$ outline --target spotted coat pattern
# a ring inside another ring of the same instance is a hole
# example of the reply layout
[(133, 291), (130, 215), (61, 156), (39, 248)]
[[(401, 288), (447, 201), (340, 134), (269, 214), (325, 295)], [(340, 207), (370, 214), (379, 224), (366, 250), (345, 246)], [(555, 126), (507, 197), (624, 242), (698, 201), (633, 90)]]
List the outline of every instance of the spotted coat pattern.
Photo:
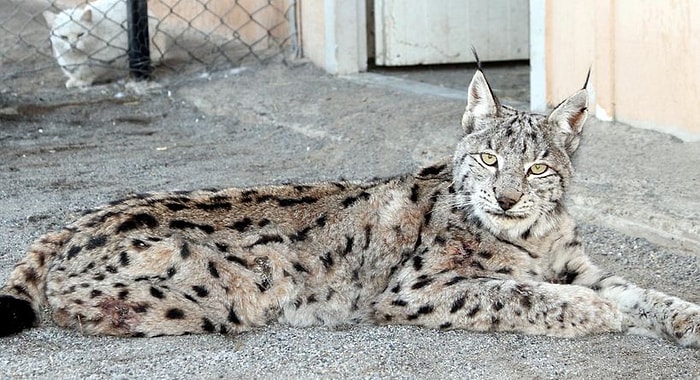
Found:
[(38, 239), (15, 268), (0, 295), (0, 334), (7, 335), (35, 325), (42, 309), (49, 309), (54, 323), (90, 334), (149, 336), (209, 333), (233, 334), (271, 323), (283, 323), (294, 326), (407, 323), (439, 329), (465, 329), (475, 331), (504, 331), (567, 337), (606, 332), (627, 332), (668, 338), (684, 346), (700, 347), (700, 306), (659, 292), (638, 287), (593, 265), (584, 252), (578, 230), (562, 204), (573, 173), (571, 162), (587, 112), (587, 95), (584, 87), (546, 116), (517, 111), (499, 104), (479, 69), (469, 87), (469, 97), (462, 122), (464, 137), (458, 142), (454, 157), (421, 169), (414, 174), (367, 182), (337, 182), (302, 185), (263, 186), (255, 188), (140, 194), (88, 211), (74, 223)]

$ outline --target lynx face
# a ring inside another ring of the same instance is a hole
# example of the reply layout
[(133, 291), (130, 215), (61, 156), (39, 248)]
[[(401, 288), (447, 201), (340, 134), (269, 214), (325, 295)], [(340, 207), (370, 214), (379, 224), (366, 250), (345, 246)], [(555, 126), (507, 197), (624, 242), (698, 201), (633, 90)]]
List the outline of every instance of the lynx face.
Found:
[(565, 101), (548, 116), (526, 113), (501, 105), (493, 95), (485, 77), (478, 72), (470, 84), (468, 104), (462, 122), (466, 134), (458, 144), (454, 157), (454, 178), (458, 206), (464, 208), (466, 212), (496, 234), (505, 234), (513, 237), (540, 231), (544, 233), (547, 228), (532, 229), (536, 225), (544, 227), (552, 224), (550, 218), (560, 205), (573, 173), (570, 156), (576, 149), (581, 128), (585, 120), (587, 97), (584, 89)]

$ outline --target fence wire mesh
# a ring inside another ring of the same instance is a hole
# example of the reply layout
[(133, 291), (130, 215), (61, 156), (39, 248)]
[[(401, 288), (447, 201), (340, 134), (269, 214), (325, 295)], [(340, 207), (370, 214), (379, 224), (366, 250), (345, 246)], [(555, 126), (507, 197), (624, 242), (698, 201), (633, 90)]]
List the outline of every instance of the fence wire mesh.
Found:
[(138, 35), (145, 30), (129, 29), (134, 4), (145, 0), (0, 0), (0, 55), (2, 84), (0, 94), (10, 92), (30, 92), (34, 89), (52, 86), (80, 87), (128, 76), (129, 58), (135, 52), (129, 50), (129, 39), (148, 41), (150, 64), (156, 68), (155, 77), (177, 74), (190, 68), (213, 70), (247, 63), (264, 62), (272, 58), (294, 56), (298, 53), (296, 26), (296, 2), (292, 0), (147, 0), (147, 26), (149, 39)]

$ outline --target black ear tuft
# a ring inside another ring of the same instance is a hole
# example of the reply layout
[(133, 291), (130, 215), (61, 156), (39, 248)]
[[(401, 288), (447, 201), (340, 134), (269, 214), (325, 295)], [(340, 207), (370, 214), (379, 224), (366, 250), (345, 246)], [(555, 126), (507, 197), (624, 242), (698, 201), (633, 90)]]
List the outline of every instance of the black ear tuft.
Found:
[(476, 49), (474, 45), (472, 45), (471, 49), (477, 64), (477, 69), (481, 71), (482, 69), (482, 67), (481, 62)]
[(0, 336), (6, 336), (14, 334), (31, 327), (36, 323), (37, 319), (36, 314), (29, 301), (19, 299), (8, 295), (0, 295)]

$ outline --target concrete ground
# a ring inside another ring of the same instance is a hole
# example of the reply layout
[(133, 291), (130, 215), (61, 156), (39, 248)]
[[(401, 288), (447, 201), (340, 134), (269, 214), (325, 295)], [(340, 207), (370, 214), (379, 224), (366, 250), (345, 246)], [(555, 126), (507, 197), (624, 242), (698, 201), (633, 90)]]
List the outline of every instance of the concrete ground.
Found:
[[(426, 74), (392, 72), (337, 78), (325, 74), (305, 63), (291, 67), (275, 64), (201, 75), (163, 79), (153, 85), (114, 84), (96, 87), (84, 92), (63, 90), (60, 74), (40, 79), (44, 86), (28, 95), (0, 91), (0, 284), (34, 238), (69, 221), (82, 210), (137, 191), (237, 186), (293, 181), (308, 182), (340, 178), (359, 179), (403, 173), (451, 153), (460, 132), (459, 122), (464, 106), (464, 89), (474, 70), (468, 67), (453, 67), (454, 72)], [(0, 378), (517, 378), (700, 379), (700, 350), (679, 348), (666, 341), (615, 334), (572, 339), (430, 330), (421, 328), (360, 326), (341, 330), (274, 326), (238, 336), (197, 336), (132, 339), (86, 336), (47, 324), (18, 335), (0, 339)], [(684, 143), (668, 135), (590, 120), (576, 160), (578, 176), (568, 204), (581, 222), (587, 249), (596, 263), (645, 287), (653, 287), (700, 303), (700, 143)], [(516, 104), (526, 102), (527, 67), (495, 67), (492, 73), (487, 64), (486, 72), (497, 94)]]

